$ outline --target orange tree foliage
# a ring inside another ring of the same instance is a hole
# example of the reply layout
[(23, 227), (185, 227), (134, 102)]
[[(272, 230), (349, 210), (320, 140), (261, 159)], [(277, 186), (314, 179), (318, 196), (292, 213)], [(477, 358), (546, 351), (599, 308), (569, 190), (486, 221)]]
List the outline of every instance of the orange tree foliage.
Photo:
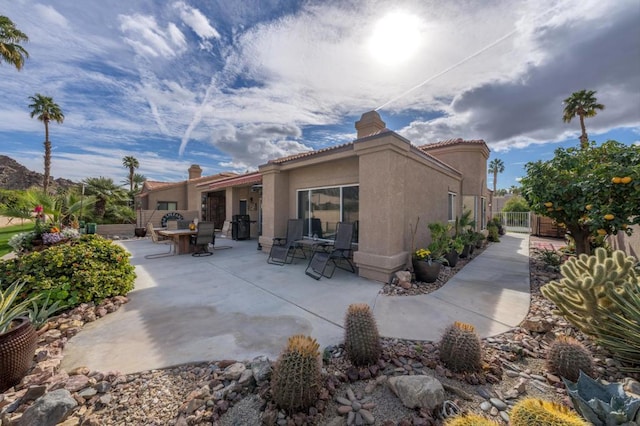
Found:
[(548, 161), (529, 162), (526, 166), (527, 175), (522, 180), (523, 195), (534, 212), (551, 218), (564, 225), (575, 240), (577, 253), (590, 253), (590, 239), (597, 235), (614, 235), (621, 231), (631, 236), (631, 224), (640, 224), (640, 145), (629, 146), (610, 140), (597, 147), (592, 143), (585, 149), (576, 148), (556, 149), (554, 158)]

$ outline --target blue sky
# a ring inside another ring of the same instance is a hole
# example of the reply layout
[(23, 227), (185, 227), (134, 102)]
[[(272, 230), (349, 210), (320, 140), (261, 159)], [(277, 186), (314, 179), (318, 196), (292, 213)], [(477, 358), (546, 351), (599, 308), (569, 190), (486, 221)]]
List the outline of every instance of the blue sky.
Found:
[(141, 163), (138, 172), (154, 180), (185, 180), (189, 164), (200, 164), (205, 174), (252, 170), (269, 159), (351, 141), (355, 138), (354, 122), (366, 111), (378, 108), (388, 127), (419, 145), (452, 138), (485, 139), (492, 152), (490, 157), (503, 159), (507, 170), (499, 176), (498, 187), (516, 185), (526, 162), (553, 157), (554, 148), (578, 145), (579, 122), (562, 123), (562, 100), (577, 89), (597, 90), (597, 98), (607, 108), (586, 122), (590, 138), (599, 142), (612, 138), (628, 144), (640, 142), (640, 0), (588, 0), (519, 2), (495, 0), (475, 3), (464, 0), (331, 1), (225, 0), (140, 0), (64, 1), (10, 0), (0, 5), (0, 15), (7, 15), (31, 39), (25, 46), (31, 55), (21, 72), (0, 63), (0, 152), (41, 173), (44, 132), (42, 124), (29, 116), (28, 97), (38, 93), (53, 97), (66, 115), (63, 125), (51, 124), (52, 176), (76, 180), (103, 175), (122, 183), (126, 176), (121, 157), (133, 154)]

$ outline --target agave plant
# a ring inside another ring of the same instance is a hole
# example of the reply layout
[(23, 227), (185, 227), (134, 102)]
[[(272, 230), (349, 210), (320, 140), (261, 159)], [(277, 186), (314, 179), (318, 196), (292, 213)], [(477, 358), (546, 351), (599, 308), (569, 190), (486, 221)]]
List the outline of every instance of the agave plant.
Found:
[(28, 315), (30, 306), (32, 302), (38, 300), (39, 296), (29, 298), (24, 300), (18, 301), (19, 294), (22, 290), (24, 283), (17, 281), (10, 285), (4, 290), (0, 289), (0, 335), (8, 331), (9, 331), (14, 320), (19, 317)]
[(563, 379), (569, 395), (576, 411), (595, 426), (613, 426), (617, 425), (634, 426), (640, 422), (640, 399), (632, 398), (625, 393), (620, 383), (613, 383), (605, 385), (581, 372), (576, 383)]

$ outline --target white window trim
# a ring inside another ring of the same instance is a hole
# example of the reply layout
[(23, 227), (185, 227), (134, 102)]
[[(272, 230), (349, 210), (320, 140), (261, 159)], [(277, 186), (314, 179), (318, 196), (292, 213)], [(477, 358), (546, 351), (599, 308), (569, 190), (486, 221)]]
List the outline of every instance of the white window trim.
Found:
[[(457, 194), (454, 192), (448, 191), (448, 195), (447, 200), (448, 204), (447, 209), (448, 218), (448, 222), (452, 223), (455, 222), (456, 214), (457, 214), (456, 201)], [(451, 198), (452, 199), (451, 206), (451, 210), (449, 207), (449, 202)], [(451, 218), (449, 218), (449, 213), (451, 213)]]

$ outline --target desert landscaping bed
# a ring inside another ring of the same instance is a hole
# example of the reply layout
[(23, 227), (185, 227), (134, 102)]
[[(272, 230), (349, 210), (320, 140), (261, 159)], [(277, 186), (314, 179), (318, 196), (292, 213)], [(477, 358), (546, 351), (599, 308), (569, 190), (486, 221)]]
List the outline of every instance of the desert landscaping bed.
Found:
[[(533, 255), (530, 259), (531, 289), (531, 309), (522, 325), (500, 335), (483, 339), (484, 367), (482, 373), (454, 374), (442, 365), (434, 342), (383, 339), (383, 356), (377, 364), (367, 368), (354, 368), (349, 362), (341, 345), (326, 348), (323, 353), (324, 386), (317, 402), (308, 412), (289, 415), (276, 409), (270, 401), (269, 380), (272, 362), (263, 357), (244, 362), (229, 360), (185, 365), (126, 375), (115, 372), (99, 372), (80, 367), (68, 372), (59, 368), (65, 343), (88, 322), (94, 321), (118, 309), (128, 299), (121, 297), (106, 300), (98, 306), (84, 304), (49, 322), (40, 332), (35, 366), (19, 385), (0, 396), (0, 425), (45, 424), (32, 422), (43, 418), (52, 421), (55, 410), (70, 412), (63, 425), (252, 425), (343, 425), (350, 421), (373, 422), (377, 425), (429, 425), (442, 423), (442, 410), (411, 409), (402, 404), (412, 395), (396, 396), (390, 389), (392, 383), (399, 390), (398, 382), (412, 376), (428, 376), (437, 378), (445, 387), (446, 409), (480, 413), (502, 424), (507, 424), (509, 407), (522, 396), (533, 396), (569, 404), (564, 387), (559, 378), (546, 372), (544, 358), (549, 345), (557, 335), (570, 335), (583, 342), (595, 357), (596, 375), (603, 380), (623, 382), (628, 393), (640, 394), (639, 373), (623, 374), (620, 364), (593, 344), (563, 318), (551, 314), (553, 304), (541, 296), (539, 287), (560, 276)], [(425, 293), (442, 285), (467, 262), (460, 264), (427, 289), (420, 285), (403, 290), (406, 294)], [(347, 402), (366, 408), (356, 415)], [(399, 294), (390, 284), (382, 291), (388, 294)]]

